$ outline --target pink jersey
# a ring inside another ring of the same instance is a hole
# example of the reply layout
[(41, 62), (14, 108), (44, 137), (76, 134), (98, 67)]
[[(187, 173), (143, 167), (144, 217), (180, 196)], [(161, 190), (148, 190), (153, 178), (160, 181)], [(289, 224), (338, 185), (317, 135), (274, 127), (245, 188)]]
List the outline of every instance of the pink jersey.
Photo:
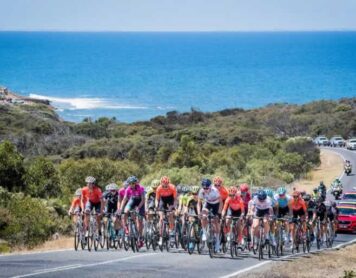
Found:
[(129, 186), (125, 191), (125, 196), (127, 199), (134, 198), (140, 198), (144, 192), (144, 187), (138, 184), (133, 188), (132, 188)]
[(121, 188), (119, 191), (119, 199), (122, 200), (123, 200), (123, 199), (125, 195), (126, 188)]

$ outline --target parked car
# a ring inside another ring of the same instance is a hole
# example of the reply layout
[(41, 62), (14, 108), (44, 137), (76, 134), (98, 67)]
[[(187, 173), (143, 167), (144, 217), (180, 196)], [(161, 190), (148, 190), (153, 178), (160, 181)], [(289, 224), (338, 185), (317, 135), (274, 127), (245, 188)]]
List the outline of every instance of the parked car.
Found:
[(340, 200), (342, 201), (338, 201), (337, 204), (338, 205), (349, 206), (356, 207), (356, 200)]
[(330, 142), (327, 137), (323, 136), (319, 136), (314, 139), (314, 143), (319, 146), (329, 146), (330, 144)]
[(337, 227), (337, 231), (348, 232), (356, 232), (356, 207), (352, 206), (342, 205), (338, 205), (337, 207), (339, 211), (338, 222)]
[(356, 138), (353, 138), (346, 141), (346, 148), (350, 150), (356, 150)]
[(338, 135), (339, 136), (335, 136), (330, 139), (330, 145), (333, 147), (344, 147), (345, 145), (345, 141), (342, 137)]

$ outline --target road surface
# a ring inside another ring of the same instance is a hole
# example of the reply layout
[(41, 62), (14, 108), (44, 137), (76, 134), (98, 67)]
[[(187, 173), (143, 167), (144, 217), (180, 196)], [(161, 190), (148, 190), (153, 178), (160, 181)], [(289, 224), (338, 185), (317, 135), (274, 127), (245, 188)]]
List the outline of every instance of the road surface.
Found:
[[(250, 254), (242, 254), (238, 259), (231, 259), (229, 254), (218, 256), (212, 260), (207, 253), (200, 255), (196, 254), (190, 255), (182, 250), (171, 250), (170, 253), (157, 251), (145, 251), (145, 249), (138, 253), (126, 252), (122, 250), (109, 251), (103, 250), (96, 252), (81, 251), (77, 252), (71, 250), (55, 251), (28, 254), (0, 256), (0, 277), (101, 277), (105, 276), (120, 277), (143, 277), (147, 278), (168, 277), (172, 278), (179, 277), (202, 277), (206, 278), (213, 277), (228, 277), (233, 274), (268, 262), (267, 260), (261, 263), (256, 257)], [(340, 154), (346, 159), (350, 160), (353, 166), (353, 173), (349, 176), (343, 175), (342, 180), (345, 190), (350, 189), (356, 185), (356, 176), (355, 172), (356, 162), (356, 152), (341, 149), (329, 148)], [(356, 236), (351, 234), (342, 234), (337, 237), (335, 245), (353, 240)], [(284, 258), (273, 258), (273, 260), (280, 260)]]

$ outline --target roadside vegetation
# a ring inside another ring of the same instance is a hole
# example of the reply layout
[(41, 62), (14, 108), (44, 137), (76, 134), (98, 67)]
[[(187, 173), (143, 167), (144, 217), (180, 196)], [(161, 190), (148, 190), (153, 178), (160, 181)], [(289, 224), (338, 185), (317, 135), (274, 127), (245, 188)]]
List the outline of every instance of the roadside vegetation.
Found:
[(301, 105), (275, 104), (252, 110), (232, 109), (211, 113), (203, 113), (193, 109), (188, 113), (169, 112), (164, 116), (159, 116), (147, 121), (128, 124), (120, 122), (114, 118), (86, 119), (78, 124), (62, 121), (54, 111), (45, 105), (0, 106), (0, 238), (6, 241), (0, 243), (4, 250), (17, 244), (32, 247), (46, 240), (55, 232), (66, 233), (70, 232), (70, 223), (66, 213), (72, 194), (78, 187), (82, 187), (85, 176), (92, 175), (98, 179), (99, 185), (103, 187), (110, 182), (120, 183), (131, 174), (137, 175), (145, 185), (164, 174), (170, 176), (174, 184), (197, 184), (201, 177), (219, 175), (223, 177), (227, 186), (245, 181), (254, 186), (275, 186), (287, 183), (306, 176), (309, 171), (320, 164), (319, 151), (308, 137), (323, 134), (328, 136), (339, 134), (345, 137), (356, 135), (356, 98), (334, 101), (319, 101)]

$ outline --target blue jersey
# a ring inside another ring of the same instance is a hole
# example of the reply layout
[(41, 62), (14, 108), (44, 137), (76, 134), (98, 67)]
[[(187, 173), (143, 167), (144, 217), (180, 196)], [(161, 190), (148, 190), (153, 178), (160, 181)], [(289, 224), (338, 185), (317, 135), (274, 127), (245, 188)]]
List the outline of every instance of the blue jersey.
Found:
[(277, 193), (274, 197), (274, 199), (278, 204), (279, 208), (286, 208), (288, 206), (289, 202), (291, 199), (292, 198), (288, 195), (286, 194), (282, 199)]

